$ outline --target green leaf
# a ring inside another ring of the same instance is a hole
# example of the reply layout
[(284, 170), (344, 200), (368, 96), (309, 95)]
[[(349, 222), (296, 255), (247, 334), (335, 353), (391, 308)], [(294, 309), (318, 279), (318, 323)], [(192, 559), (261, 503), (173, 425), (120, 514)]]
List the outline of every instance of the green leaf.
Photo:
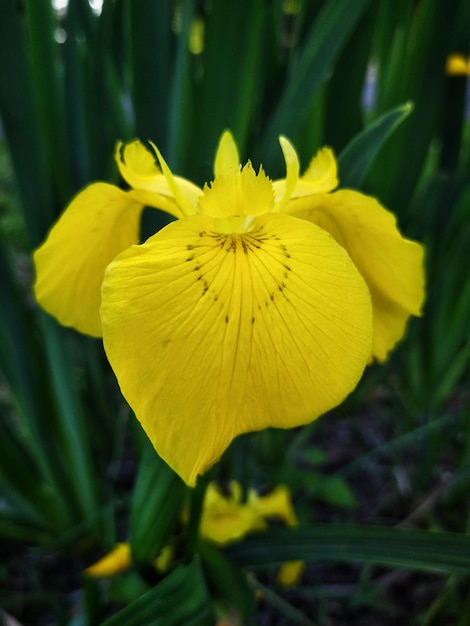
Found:
[(201, 540), (198, 545), (198, 552), (201, 556), (203, 569), (207, 579), (208, 586), (213, 592), (226, 605), (227, 609), (235, 609), (240, 612), (243, 619), (245, 625), (255, 611), (255, 600), (254, 593), (248, 583), (246, 573), (242, 571), (239, 567), (233, 564), (221, 550), (214, 545), (205, 541)]
[(407, 103), (393, 109), (382, 115), (364, 129), (361, 133), (354, 137), (341, 153), (338, 159), (341, 187), (359, 188), (366, 175), (369, 168), (373, 162), (382, 146), (395, 129), (409, 116), (413, 109), (412, 103)]
[(325, 119), (323, 123), (323, 140), (321, 144), (310, 145), (306, 158), (308, 163), (317, 146), (324, 145), (330, 146), (338, 153), (343, 150), (350, 140), (357, 134), (361, 132), (364, 126), (364, 110), (363, 101), (364, 83), (373, 55), (371, 48), (376, 35), (377, 17), (379, 2), (372, 2), (362, 16), (336, 61), (334, 71), (330, 79), (326, 84)]
[(174, 68), (171, 25), (172, 25), (172, 0), (161, 0), (157, 3), (153, 0), (140, 0), (129, 3), (130, 13), (132, 96), (134, 105), (137, 136), (143, 140), (152, 139), (162, 150), (166, 150), (167, 131), (169, 114), (170, 90), (170, 79)]
[(132, 499), (130, 526), (130, 539), (133, 562), (137, 565), (147, 564), (153, 561), (171, 532), (175, 527), (175, 523), (181, 514), (185, 495), (187, 491), (186, 486), (176, 473), (160, 458), (148, 441), (146, 442)]
[(184, 160), (188, 158), (188, 139), (191, 135), (191, 125), (193, 121), (193, 99), (191, 73), (191, 55), (188, 44), (191, 25), (193, 17), (193, 3), (188, 0), (183, 0), (180, 5), (181, 17), (181, 31), (178, 35), (175, 59), (175, 66), (171, 94), (168, 124), (167, 151), (167, 158), (172, 168), (179, 171)]
[(16, 517), (12, 519), (5, 518), (3, 510), (0, 519), (0, 536), (15, 541), (21, 542), (27, 545), (36, 545), (49, 544), (54, 536), (52, 530), (44, 530), (33, 525), (27, 520), (25, 521)]
[(316, 525), (309, 528), (281, 529), (270, 529), (262, 533), (250, 536), (241, 543), (227, 548), (227, 554), (241, 566), (250, 567), (272, 565), (293, 560), (303, 560), (308, 562), (329, 561), (354, 561), (379, 564), (384, 566), (450, 573), (470, 574), (470, 536), (457, 534), (383, 527), (377, 526), (332, 525)]
[(345, 480), (340, 475), (335, 475), (328, 478), (324, 478), (319, 489), (316, 494), (325, 501), (335, 505), (347, 508), (353, 508), (358, 505), (356, 498), (353, 492)]
[(75, 191), (89, 182), (91, 176), (90, 165), (90, 138), (87, 132), (87, 113), (85, 93), (85, 65), (83, 61), (83, 35), (80, 26), (80, 3), (76, 0), (70, 0), (64, 24), (67, 36), (63, 45), (65, 104), (67, 129), (68, 153), (71, 161), (72, 184)]
[(65, 452), (66, 465), (72, 477), (72, 487), (76, 501), (84, 518), (91, 518), (96, 514), (99, 505), (97, 476), (91, 454), (91, 449), (86, 426), (85, 413), (82, 399), (80, 395), (74, 371), (76, 364), (72, 353), (73, 345), (69, 340), (73, 338), (69, 330), (59, 327), (50, 316), (42, 315), (41, 322), (46, 351), (47, 368), (56, 406), (58, 413), (58, 426), (60, 430), (57, 436), (62, 437), (61, 442)]
[(40, 127), (38, 110), (36, 104), (30, 65), (24, 41), (19, 4), (13, 0), (0, 0), (0, 92), (0, 114), (11, 153), (23, 208), (30, 243), (33, 247), (40, 242), (52, 220), (54, 210), (50, 180), (50, 171)]
[(266, 13), (266, 3), (261, 0), (220, 0), (208, 4), (210, 8), (205, 18), (205, 35), (204, 50), (198, 60), (203, 68), (202, 80), (196, 81), (195, 124), (192, 144), (194, 152), (190, 151), (189, 171), (196, 181), (207, 180), (209, 169), (220, 134), (227, 128), (231, 129), (237, 142), (240, 153), (243, 157), (256, 103), (259, 97), (259, 83), (264, 78), (260, 73), (261, 65), (265, 60), (262, 48), (266, 26), (269, 22)]
[(102, 626), (166, 626), (190, 626), (213, 626), (215, 621), (201, 568), (197, 561), (193, 561), (191, 564), (179, 566), (159, 584), (111, 618), (103, 622)]
[(61, 67), (58, 61), (60, 57), (60, 45), (55, 39), (55, 30), (58, 25), (53, 12), (52, 3), (27, 0), (26, 7), (30, 38), (29, 55), (37, 95), (38, 111), (40, 119), (55, 187), (59, 190), (61, 199), (65, 201), (70, 191), (70, 181), (69, 162), (65, 132), (65, 115), (63, 85), (61, 79)]
[[(414, 10), (409, 2), (404, 4), (406, 14), (410, 17), (395, 27), (395, 44), (400, 39), (400, 45), (392, 48), (384, 46), (382, 50), (383, 58), (377, 59), (380, 67), (392, 63), (395, 69), (389, 74), (385, 91), (381, 83), (383, 78), (379, 75), (377, 88), (383, 97), (379, 98), (380, 111), (407, 100), (413, 101), (415, 113), (411, 121), (401, 126), (388, 143), (380, 160), (375, 163), (368, 175), (368, 186), (386, 205), (403, 219), (406, 215), (417, 186), (422, 176), (432, 142), (441, 123), (446, 83), (445, 68), (446, 58), (452, 50), (452, 37), (457, 23), (462, 19), (461, 10), (467, 0), (458, 0), (450, 11), (447, 4), (439, 0), (423, 0)], [(388, 10), (395, 11), (395, 6)]]
[(275, 143), (280, 134), (294, 135), (301, 127), (310, 111), (314, 99), (320, 87), (327, 78), (328, 73), (351, 34), (370, 3), (370, 0), (329, 0), (323, 5), (312, 26), (298, 57), (294, 59), (289, 77), (275, 110), (267, 124), (259, 151), (261, 161), (267, 171), (271, 171), (277, 150)]

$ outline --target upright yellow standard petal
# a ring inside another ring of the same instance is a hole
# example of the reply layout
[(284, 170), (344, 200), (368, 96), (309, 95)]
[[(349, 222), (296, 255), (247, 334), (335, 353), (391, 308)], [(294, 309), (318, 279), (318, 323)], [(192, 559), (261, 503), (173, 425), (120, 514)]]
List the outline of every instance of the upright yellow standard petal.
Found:
[(332, 234), (336, 241), (345, 247), (354, 263), (364, 278), (370, 290), (374, 313), (374, 340), (372, 356), (381, 362), (385, 360), (389, 352), (403, 335), (410, 315), (420, 316), (424, 298), (424, 288), (423, 247), (419, 244), (404, 238), (397, 229), (395, 217), (373, 198), (358, 192), (349, 190), (341, 190), (331, 194), (320, 194), (291, 201), (287, 208), (288, 213), (311, 221)]
[(220, 139), (214, 162), (214, 174), (215, 178), (232, 173), (238, 170), (240, 165), (238, 150), (232, 135), (229, 131), (224, 131)]
[(286, 166), (286, 178), (273, 185), (276, 198), (276, 210), (281, 211), (289, 199), (298, 182), (299, 176), (300, 166), (297, 154), (293, 146), (286, 138), (281, 136), (279, 139)]
[(238, 434), (271, 426), (287, 428), (307, 423), (341, 402), (357, 383), (369, 358), (372, 338), (371, 304), (368, 289), (346, 252), (329, 234), (309, 222), (278, 214), (258, 216), (250, 233), (223, 234), (214, 230), (214, 219), (200, 215), (171, 223), (145, 243), (123, 252), (107, 269), (103, 285), (101, 314), (105, 349), (122, 391), (158, 452), (190, 486), (195, 484), (198, 475), (210, 467)]
[(210, 185), (205, 185), (204, 194), (199, 200), (199, 210), (204, 215), (216, 218), (234, 218), (261, 215), (270, 211), (273, 206), (273, 193), (272, 184), (262, 168), (256, 173), (250, 161), (240, 171), (240, 165), (237, 171), (216, 178)]
[(101, 336), (101, 323), (99, 313), (101, 297), (100, 290), (106, 266), (122, 251), (139, 240), (140, 219), (143, 207), (127, 194), (116, 187), (105, 183), (97, 183), (91, 185), (76, 196), (50, 231), (46, 240), (35, 252), (33, 257), (36, 273), (34, 288), (35, 296), (40, 305), (63, 325), (73, 327), (83, 333), (97, 337)]

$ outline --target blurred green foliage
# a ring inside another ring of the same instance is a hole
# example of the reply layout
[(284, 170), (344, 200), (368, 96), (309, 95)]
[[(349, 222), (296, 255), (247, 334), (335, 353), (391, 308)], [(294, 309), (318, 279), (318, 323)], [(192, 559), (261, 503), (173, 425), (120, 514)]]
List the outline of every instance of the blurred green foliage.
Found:
[[(326, 586), (300, 583), (289, 603), (280, 591), (244, 575), (240, 566), (270, 567), (285, 559), (354, 561), (445, 573), (435, 596), (418, 614), (406, 617), (430, 626), (456, 614), (462, 625), (470, 621), (470, 598), (464, 584), (470, 570), (467, 505), (470, 486), (469, 372), (470, 352), (470, 281), (467, 274), (470, 239), (470, 130), (467, 76), (445, 73), (449, 54), (469, 55), (470, 5), (464, 0), (311, 0), (105, 0), (99, 13), (85, 0), (69, 0), (68, 11), (56, 11), (48, 0), (0, 0), (0, 115), (5, 136), (0, 153), (0, 536), (16, 543), (13, 555), (4, 546), (0, 603), (23, 619), (47, 609), (57, 624), (102, 624), (112, 608), (125, 607), (104, 624), (212, 624), (215, 613), (236, 610), (248, 624), (257, 608), (249, 592), (256, 588), (286, 620), (272, 623), (314, 623), (291, 603), (301, 604), (316, 623), (326, 623), (330, 596)], [(99, 343), (60, 328), (32, 303), (30, 253), (76, 191), (93, 180), (119, 181), (112, 157), (116, 139), (151, 139), (158, 145), (174, 171), (200, 183), (209, 179), (216, 141), (224, 128), (232, 129), (242, 156), (263, 164), (272, 176), (283, 174), (277, 136), (282, 132), (295, 143), (304, 165), (319, 146), (329, 144), (339, 156), (341, 184), (362, 188), (395, 212), (404, 233), (426, 242), (428, 295), (424, 317), (410, 324), (408, 336), (385, 368), (372, 368), (351, 401), (331, 420), (341, 434), (347, 417), (366, 415), (360, 440), (369, 442), (338, 468), (317, 446), (323, 427), (315, 424), (292, 435), (272, 431), (236, 441), (210, 478), (239, 478), (246, 486), (257, 482), (269, 489), (282, 480), (292, 488), (305, 529), (274, 530), (225, 551), (197, 542), (197, 525), (204, 485), (192, 495), (152, 451), (121, 399)], [(79, 572), (119, 540), (130, 538), (135, 569), (105, 588)], [(79, 569), (69, 585), (80, 592), (78, 602), (38, 583), (48, 558)], [(346, 603), (352, 624), (353, 606), (385, 612), (369, 565)], [(358, 475), (378, 468), (395, 488), (370, 511)], [(36, 562), (37, 577), (27, 578), (29, 591), (15, 595), (7, 585), (18, 559)], [(398, 502), (401, 507), (393, 523), (406, 519), (436, 533), (367, 527), (385, 520), (380, 514)], [(161, 580), (150, 565), (168, 540), (178, 546), (173, 570)], [(190, 499), (194, 518), (185, 532), (180, 526), (180, 511)], [(330, 510), (335, 521), (359, 523), (316, 526)], [(368, 440), (371, 413), (376, 418)]]

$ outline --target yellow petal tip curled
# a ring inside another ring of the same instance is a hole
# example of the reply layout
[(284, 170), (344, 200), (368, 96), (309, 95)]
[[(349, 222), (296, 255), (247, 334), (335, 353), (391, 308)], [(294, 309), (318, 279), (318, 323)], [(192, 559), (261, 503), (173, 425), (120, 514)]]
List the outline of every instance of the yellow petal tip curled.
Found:
[(152, 190), (159, 189), (159, 183), (162, 178), (162, 172), (157, 164), (156, 157), (146, 145), (136, 139), (128, 143), (118, 142), (115, 151), (115, 159), (122, 177), (131, 187)]

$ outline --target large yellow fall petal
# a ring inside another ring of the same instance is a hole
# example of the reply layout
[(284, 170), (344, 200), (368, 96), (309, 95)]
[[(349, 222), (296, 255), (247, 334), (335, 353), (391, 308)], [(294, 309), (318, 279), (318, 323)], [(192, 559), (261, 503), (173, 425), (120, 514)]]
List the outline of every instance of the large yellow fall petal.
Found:
[(119, 253), (139, 240), (140, 219), (143, 206), (117, 187), (104, 183), (95, 183), (86, 188), (75, 197), (50, 231), (45, 241), (33, 254), (36, 276), (34, 287), (35, 296), (40, 305), (63, 325), (73, 327), (83, 333), (97, 337), (101, 336), (101, 323), (99, 313), (101, 297), (100, 291), (105, 268)]
[(410, 315), (420, 316), (424, 298), (423, 246), (405, 238), (399, 233), (394, 215), (382, 207), (377, 200), (358, 192), (349, 190), (340, 190), (331, 194), (320, 194), (292, 200), (286, 210), (291, 214), (309, 220), (329, 232), (346, 250), (364, 278), (370, 290), (374, 312), (374, 342), (372, 356), (382, 362), (405, 331), (406, 323)]
[(189, 485), (218, 459), (236, 435), (270, 426), (289, 428), (306, 423), (341, 402), (357, 383), (370, 354), (372, 337), (370, 297), (366, 285), (346, 253), (327, 232), (303, 220), (277, 214), (259, 216), (251, 232), (243, 234), (221, 234), (213, 231), (213, 219), (199, 215), (171, 223), (143, 244), (126, 250), (108, 267), (103, 285), (101, 313), (105, 348), (123, 393), (159, 453)]

